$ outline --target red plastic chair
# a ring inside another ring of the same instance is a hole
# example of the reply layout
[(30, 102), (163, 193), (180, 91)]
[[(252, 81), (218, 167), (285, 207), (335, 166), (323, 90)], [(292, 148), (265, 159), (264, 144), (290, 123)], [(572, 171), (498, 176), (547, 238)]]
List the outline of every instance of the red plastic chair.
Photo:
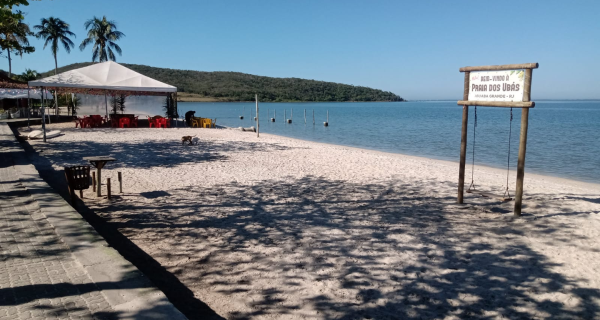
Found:
[(119, 119), (119, 126), (120, 128), (124, 128), (125, 126), (129, 128), (130, 126), (130, 119), (126, 117), (123, 117)]
[(86, 119), (82, 118), (77, 117), (77, 118), (74, 119), (74, 121), (77, 129), (78, 125), (80, 128), (84, 128), (84, 120)]
[(167, 119), (165, 118), (157, 118), (155, 121), (157, 129), (158, 128), (167, 128)]
[(119, 121), (120, 117), (117, 115), (111, 114), (110, 117), (110, 124), (112, 128), (118, 128), (119, 126)]
[(148, 116), (147, 117), (149, 124), (150, 129), (152, 127), (156, 127), (155, 119)]
[(93, 119), (90, 117), (84, 117), (81, 121), (81, 127), (84, 128), (91, 128), (92, 126)]
[(138, 116), (133, 117), (129, 118), (130, 120), (131, 127), (133, 127), (137, 128), (138, 126)]
[(102, 116), (98, 115), (93, 115), (91, 116), (90, 117), (90, 126), (93, 127), (100, 127), (102, 124), (103, 119)]

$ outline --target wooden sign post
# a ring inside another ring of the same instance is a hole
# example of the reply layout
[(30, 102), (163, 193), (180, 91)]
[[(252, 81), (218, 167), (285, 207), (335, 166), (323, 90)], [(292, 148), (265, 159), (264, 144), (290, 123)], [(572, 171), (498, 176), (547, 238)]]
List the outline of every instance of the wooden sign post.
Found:
[(465, 72), (464, 83), (463, 100), (456, 103), (463, 106), (459, 174), (458, 195), (457, 202), (462, 204), (464, 200), (464, 183), (467, 143), (467, 130), (469, 106), (522, 108), (520, 139), (518, 160), (514, 210), (514, 216), (521, 216), (525, 160), (527, 137), (529, 108), (535, 107), (535, 103), (531, 101), (531, 88), (532, 70), (539, 67), (538, 63), (469, 67), (460, 68), (460, 72)]

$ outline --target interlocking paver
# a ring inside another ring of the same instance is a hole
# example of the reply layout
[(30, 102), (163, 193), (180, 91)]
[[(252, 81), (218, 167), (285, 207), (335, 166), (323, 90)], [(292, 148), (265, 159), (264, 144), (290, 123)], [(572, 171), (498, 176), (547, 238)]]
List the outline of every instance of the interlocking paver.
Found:
[(111, 307), (94, 282), (89, 278), (84, 268), (73, 259), (72, 254), (56, 233), (53, 228), (40, 212), (39, 207), (19, 181), (17, 173), (6, 156), (0, 153), (0, 319), (22, 320), (29, 319), (96, 319), (93, 313), (113, 311)]

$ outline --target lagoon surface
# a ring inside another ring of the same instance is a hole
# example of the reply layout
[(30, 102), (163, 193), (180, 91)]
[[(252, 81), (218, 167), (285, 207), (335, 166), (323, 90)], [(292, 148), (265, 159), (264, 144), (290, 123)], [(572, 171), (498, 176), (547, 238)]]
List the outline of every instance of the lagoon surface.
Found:
[[(260, 132), (314, 141), (459, 162), (459, 157), (462, 108), (453, 101), (434, 101), (430, 102), (348, 103), (259, 103)], [(530, 172), (596, 183), (600, 182), (600, 101), (539, 101), (530, 112), (526, 165), (526, 172)], [(506, 168), (507, 162), (510, 119), (510, 108), (477, 107), (478, 123), (476, 133), (475, 164)], [(230, 127), (254, 126), (255, 103), (179, 103), (179, 113), (183, 116), (188, 110), (196, 110), (196, 116), (217, 119), (217, 124)], [(521, 109), (513, 109), (510, 168), (516, 171), (520, 126)], [(474, 107), (470, 107), (467, 162), (469, 166), (472, 160)], [(327, 111), (329, 111), (329, 127), (324, 127)], [(284, 112), (287, 118), (292, 118), (292, 124), (285, 123)], [(305, 108), (307, 115), (306, 125), (303, 117)], [(276, 122), (270, 121), (276, 112)], [(312, 117), (313, 109), (315, 116), (315, 125)], [(243, 114), (244, 120), (238, 119)]]

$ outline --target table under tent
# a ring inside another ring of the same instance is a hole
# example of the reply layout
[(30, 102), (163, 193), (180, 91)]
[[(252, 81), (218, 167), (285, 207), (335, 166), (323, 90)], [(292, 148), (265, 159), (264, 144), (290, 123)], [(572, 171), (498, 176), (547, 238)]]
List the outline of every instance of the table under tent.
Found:
[(78, 104), (77, 115), (102, 115), (109, 121), (109, 113), (123, 113), (123, 109), (119, 110), (115, 108), (109, 109), (109, 99), (132, 97), (140, 101), (134, 109), (128, 108), (128, 113), (133, 113), (137, 115), (156, 115), (159, 111), (158, 104), (162, 105), (165, 100), (171, 101), (171, 112), (173, 116), (177, 116), (177, 88), (143, 75), (112, 61), (94, 64), (81, 68), (68, 71), (49, 77), (29, 82), (29, 86), (43, 90), (50, 90), (59, 95), (76, 96), (85, 102)]

